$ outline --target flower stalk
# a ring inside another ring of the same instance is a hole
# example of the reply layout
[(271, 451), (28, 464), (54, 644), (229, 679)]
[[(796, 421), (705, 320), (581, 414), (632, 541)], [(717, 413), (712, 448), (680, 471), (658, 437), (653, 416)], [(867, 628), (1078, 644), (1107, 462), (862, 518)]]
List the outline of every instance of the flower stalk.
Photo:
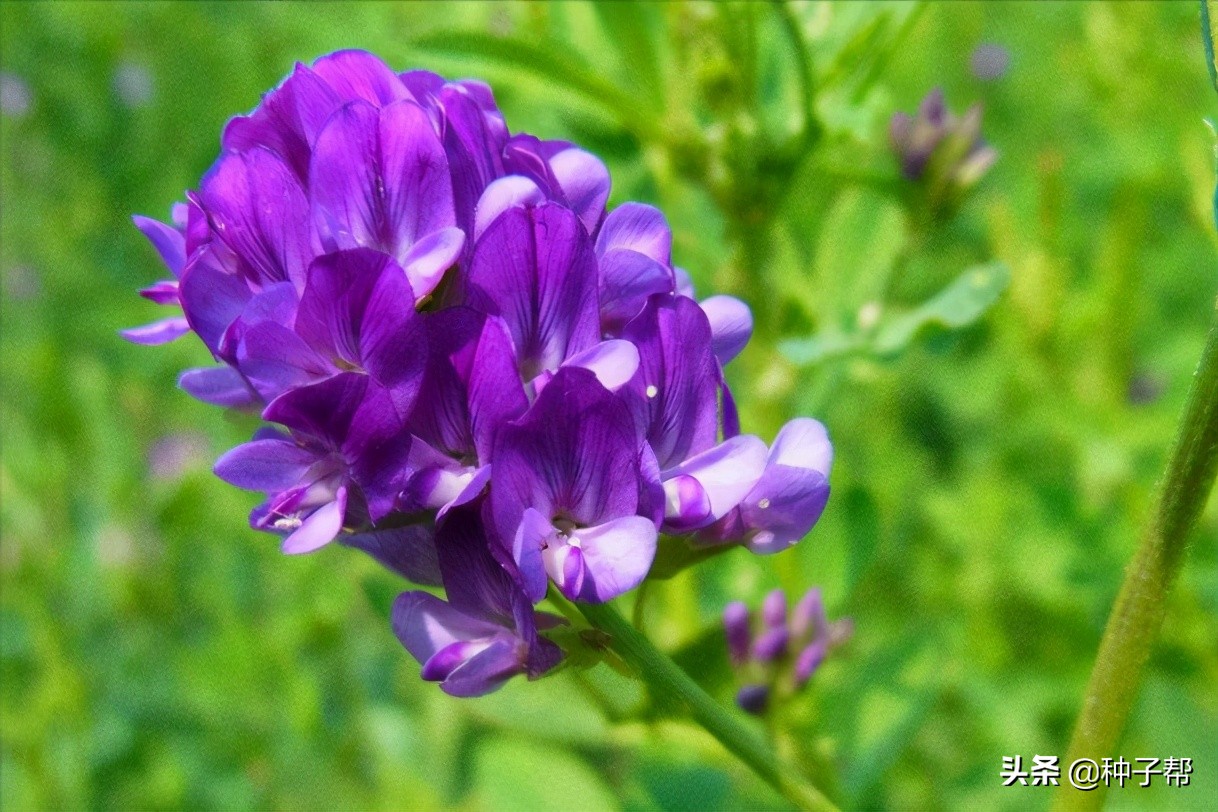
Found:
[(610, 636), (609, 646), (625, 660), (657, 699), (667, 705), (686, 707), (693, 719), (797, 808), (808, 810), (835, 810), (834, 804), (795, 769), (783, 761), (751, 730), (738, 718), (722, 707), (669, 658), (638, 632), (609, 604), (581, 604), (578, 608), (592, 625)]
[[(1081, 758), (1099, 760), (1117, 757), (1116, 748), (1136, 696), (1142, 672), (1165, 615), (1166, 598), (1182, 566), (1190, 530), (1203, 509), (1218, 472), (1218, 307), (1190, 390), (1166, 471), (1140, 546), (1129, 567), (1106, 628), (1087, 689), (1085, 700), (1068, 751), (1067, 765)], [(1055, 805), (1060, 810), (1100, 809), (1103, 801), (1105, 785), (1084, 793), (1062, 781)]]

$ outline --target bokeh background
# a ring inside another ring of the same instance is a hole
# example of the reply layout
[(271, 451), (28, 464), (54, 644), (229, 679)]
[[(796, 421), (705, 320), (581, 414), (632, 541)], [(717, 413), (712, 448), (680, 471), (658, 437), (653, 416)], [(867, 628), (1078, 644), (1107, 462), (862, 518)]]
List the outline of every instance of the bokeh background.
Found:
[[(852, 808), (1046, 808), (1047, 788), (1001, 788), (1002, 756), (1063, 753), (1110, 604), (1143, 523), (1214, 303), (1213, 138), (1202, 119), (1213, 112), (1194, 3), (1134, 3), (460, 4), (7, 3), (2, 5), (0, 401), (0, 806), (6, 810), (107, 808), (632, 809), (782, 808), (784, 803), (697, 729), (676, 718), (632, 719), (639, 690), (604, 667), (510, 686), (485, 700), (453, 700), (425, 682), (391, 633), (386, 612), (401, 584), (352, 549), (291, 558), (245, 524), (256, 498), (213, 479), (209, 463), (253, 428), (177, 391), (176, 372), (210, 360), (192, 338), (159, 349), (126, 345), (115, 331), (160, 316), (133, 291), (164, 274), (128, 215), (163, 216), (215, 159), (222, 123), (249, 108), (298, 61), (342, 47), (367, 47), (398, 68), (422, 67), (491, 81), (512, 129), (575, 140), (602, 155), (614, 173), (614, 203), (634, 198), (662, 206), (676, 231), (674, 255), (704, 291), (732, 291), (755, 307), (759, 333), (733, 371), (746, 430), (768, 437), (796, 412), (822, 418), (837, 444), (832, 500), (822, 522), (796, 550), (765, 560), (738, 551), (648, 590), (647, 630), (726, 703), (734, 689), (715, 626), (724, 602), (822, 585), (832, 617), (852, 616), (857, 631), (785, 718), (782, 736), (842, 804)], [(1204, 512), (1119, 756), (1192, 757), (1191, 787), (1113, 791), (1109, 809), (1211, 809), (1218, 794), (1218, 509)], [(983, 102), (985, 139), (1001, 153), (996, 166), (950, 216), (929, 217), (924, 196), (898, 177), (886, 134), (891, 112), (913, 108), (936, 85), (955, 110)], [(908, 312), (973, 266), (1001, 260), (1010, 280), (991, 308), (960, 330), (931, 325), (881, 357), (857, 340), (877, 319)], [(812, 90), (814, 137), (801, 138), (801, 88)], [(791, 32), (807, 41), (807, 86)]]

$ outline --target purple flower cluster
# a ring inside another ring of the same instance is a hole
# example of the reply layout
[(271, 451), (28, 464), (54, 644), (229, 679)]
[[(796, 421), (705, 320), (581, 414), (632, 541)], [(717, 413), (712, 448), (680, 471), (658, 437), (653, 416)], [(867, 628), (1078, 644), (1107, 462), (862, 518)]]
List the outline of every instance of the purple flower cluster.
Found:
[(786, 425), (770, 449), (759, 438), (742, 434), (722, 369), (746, 344), (753, 325), (746, 305), (723, 295), (696, 302), (686, 274), (671, 263), (671, 232), (659, 210), (632, 202), (606, 212), (610, 175), (599, 159), (567, 142), (510, 133), (488, 87), (419, 71), (397, 74), (367, 52), (343, 51), (300, 66), (251, 113), (226, 125), (221, 156), (167, 223), (134, 218), (175, 276), (141, 292), (153, 302), (181, 306), (182, 314), (124, 333), (132, 341), (154, 345), (194, 332), (220, 364), (183, 373), (180, 386), (212, 405), (257, 409), (270, 426), (217, 461), (216, 474), (236, 486), (267, 493), (250, 518), (253, 527), (283, 535), (284, 552), (309, 553), (335, 540), (362, 549), (417, 584), (444, 587), (445, 601), (426, 591), (404, 592), (393, 607), (394, 630), (430, 679), (454, 695), (482, 695), (516, 674), (541, 676), (562, 654), (538, 632), (554, 620), (533, 610), (551, 585), (572, 601), (603, 602), (636, 587), (648, 574), (661, 532), (699, 544), (742, 543), (763, 554), (790, 546), (810, 530), (826, 504), (832, 450), (822, 425), (807, 418)]
[(761, 608), (759, 628), (755, 632), (747, 605), (735, 601), (724, 608), (723, 620), (729, 658), (744, 685), (738, 691), (736, 701), (741, 708), (754, 715), (765, 714), (775, 693), (782, 695), (801, 690), (821, 665), (831, 649), (846, 641), (852, 635), (853, 625), (849, 618), (828, 623), (820, 588), (812, 588), (797, 602), (788, 619), (786, 595), (780, 588), (766, 595)]

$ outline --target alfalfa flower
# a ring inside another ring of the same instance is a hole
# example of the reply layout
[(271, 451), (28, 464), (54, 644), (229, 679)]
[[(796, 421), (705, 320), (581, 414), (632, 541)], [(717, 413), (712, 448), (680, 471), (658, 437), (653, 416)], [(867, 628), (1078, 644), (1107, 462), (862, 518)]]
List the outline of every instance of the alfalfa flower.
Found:
[(985, 175), (997, 159), (997, 151), (982, 139), (981, 130), (983, 110), (980, 104), (974, 104), (961, 116), (956, 116), (947, 108), (942, 89), (936, 88), (925, 97), (914, 115), (898, 111), (893, 114), (890, 125), (890, 143), (903, 177), (920, 185), (934, 208), (949, 208), (957, 204)]
[(221, 155), (168, 223), (136, 218), (173, 277), (144, 290), (145, 297), (183, 312), (123, 335), (140, 343), (159, 343), (195, 333), (217, 364), (182, 373), (181, 388), (207, 403), (257, 411), (268, 425), (215, 463), (216, 475), (235, 485), (266, 494), (250, 525), (282, 537), (285, 553), (309, 553), (335, 542), (362, 550), (404, 578), (444, 592), (406, 591), (395, 603), (392, 626), (424, 677), (461, 697), (486, 693), (513, 676), (540, 677), (558, 662), (563, 652), (545, 636), (556, 621), (534, 608), (549, 596), (587, 603), (604, 602), (635, 588), (650, 574), (662, 532), (682, 544), (745, 544), (758, 553), (782, 549), (809, 531), (825, 505), (831, 447), (819, 422), (792, 421), (769, 449), (758, 437), (743, 435), (724, 369), (748, 341), (753, 321), (745, 303), (718, 295), (699, 303), (671, 258), (672, 233), (659, 210), (634, 202), (606, 211), (611, 180), (600, 159), (570, 143), (510, 132), (487, 86), (416, 71), (398, 75), (371, 54), (346, 50), (300, 66), (253, 111), (225, 127)]

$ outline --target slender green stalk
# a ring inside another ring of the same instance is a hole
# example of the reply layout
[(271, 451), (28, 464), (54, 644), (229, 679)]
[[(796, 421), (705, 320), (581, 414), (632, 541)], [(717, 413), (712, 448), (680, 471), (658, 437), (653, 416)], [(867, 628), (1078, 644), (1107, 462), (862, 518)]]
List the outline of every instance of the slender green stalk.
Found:
[(693, 718), (750, 768), (798, 808), (809, 810), (835, 810), (835, 806), (794, 768), (782, 762), (754, 732), (716, 702), (668, 657), (637, 631), (610, 605), (579, 604), (579, 609), (591, 624), (610, 636), (610, 647), (626, 661), (648, 687), (655, 699), (686, 707)]
[[(1218, 469), (1218, 309), (1188, 397), (1163, 481), (1140, 546), (1127, 570), (1125, 580), (1112, 610), (1089, 682), (1084, 703), (1068, 751), (1066, 767), (1081, 757), (1100, 762), (1104, 758), (1115, 758), (1122, 730), (1137, 694), (1141, 674), (1163, 620), (1167, 595), (1183, 563), (1189, 531), (1206, 503)], [(1088, 793), (1075, 789), (1063, 778), (1056, 800), (1056, 809), (1099, 809), (1103, 801), (1104, 783)]]

